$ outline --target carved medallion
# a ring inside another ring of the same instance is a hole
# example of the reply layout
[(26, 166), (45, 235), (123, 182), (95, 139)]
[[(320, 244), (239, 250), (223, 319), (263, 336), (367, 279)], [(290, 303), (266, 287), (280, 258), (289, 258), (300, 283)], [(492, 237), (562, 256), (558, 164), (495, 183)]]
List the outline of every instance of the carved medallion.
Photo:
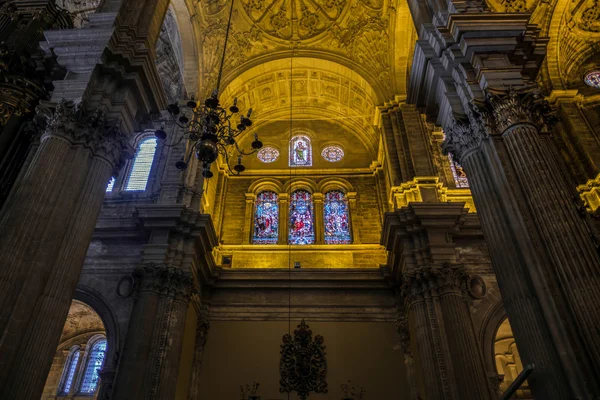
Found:
[(325, 353), (324, 338), (320, 335), (315, 336), (313, 341), (312, 332), (303, 319), (295, 330), (293, 338), (290, 334), (283, 335), (283, 344), (281, 345), (280, 374), (280, 392), (285, 393), (296, 391), (301, 400), (306, 400), (310, 392), (321, 393), (328, 393), (326, 378), (327, 368)]

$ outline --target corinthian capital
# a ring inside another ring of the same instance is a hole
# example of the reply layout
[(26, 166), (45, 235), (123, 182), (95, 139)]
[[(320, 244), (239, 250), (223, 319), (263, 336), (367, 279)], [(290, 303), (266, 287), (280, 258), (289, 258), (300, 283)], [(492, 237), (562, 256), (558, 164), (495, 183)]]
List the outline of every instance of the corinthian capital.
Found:
[(405, 300), (409, 305), (415, 302), (419, 302), (426, 298), (438, 296), (449, 293), (454, 293), (461, 294), (466, 300), (467, 296), (467, 285), (469, 277), (464, 267), (446, 264), (442, 267), (424, 267), (418, 268), (413, 272), (404, 276), (401, 291)]
[(187, 273), (178, 268), (170, 267), (165, 265), (159, 266), (152, 264), (147, 264), (137, 268), (133, 274), (136, 289), (139, 292), (152, 292), (164, 296), (168, 296), (189, 301), (192, 291), (192, 279), (189, 273)]
[(445, 154), (451, 153), (456, 161), (460, 163), (471, 152), (480, 148), (485, 134), (483, 130), (467, 122), (455, 122), (453, 124), (445, 129), (445, 139), (442, 145), (442, 149)]
[(536, 87), (531, 87), (522, 89), (510, 89), (502, 91), (487, 88), (484, 112), (490, 134), (504, 134), (510, 127), (521, 124), (528, 124), (535, 125), (540, 131), (545, 132), (549, 131), (550, 127), (556, 120), (554, 113), (549, 104), (545, 99), (540, 89)]
[(55, 104), (43, 102), (35, 109), (39, 115), (46, 119), (47, 124), (44, 137), (55, 137), (66, 141), (73, 145), (83, 146), (91, 150), (94, 156), (100, 157), (109, 163), (114, 169), (115, 175), (126, 160), (134, 155), (134, 150), (127, 135), (120, 130), (118, 122), (108, 122), (104, 111), (98, 108), (86, 110), (82, 103), (77, 103), (70, 101), (63, 100)]

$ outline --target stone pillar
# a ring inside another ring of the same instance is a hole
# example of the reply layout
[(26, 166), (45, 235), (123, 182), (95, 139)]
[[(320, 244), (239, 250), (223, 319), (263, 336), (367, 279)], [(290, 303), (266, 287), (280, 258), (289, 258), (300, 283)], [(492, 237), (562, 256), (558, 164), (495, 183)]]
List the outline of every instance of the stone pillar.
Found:
[[(518, 211), (518, 207), (493, 144), (481, 125), (472, 118), (473, 125), (456, 124), (446, 129), (445, 151), (450, 151), (465, 169), (487, 243), (497, 280), (502, 294), (503, 300), (524, 364), (535, 363), (535, 369), (528, 381), (535, 395), (545, 399), (564, 399), (570, 396), (569, 381), (565, 372), (574, 361), (559, 356), (568, 352), (559, 350), (558, 345), (568, 350), (569, 341), (558, 313), (551, 286), (547, 281), (530, 236)], [(574, 381), (578, 379), (576, 374), (569, 377)]]
[(415, 364), (411, 347), (410, 335), (408, 322), (403, 312), (401, 312), (396, 323), (398, 333), (400, 337), (400, 343), (402, 348), (407, 381), (409, 389), (407, 396), (407, 400), (420, 400), (419, 392), (417, 388), (418, 386), (422, 386), (422, 382), (417, 381), (420, 377), (415, 372)]
[[(553, 264), (549, 274), (561, 289), (577, 324), (580, 337), (583, 343), (583, 352), (591, 360), (594, 370), (598, 372), (595, 378), (600, 380), (600, 293), (597, 289), (600, 285), (600, 258), (584, 220), (580, 216), (572, 199), (574, 186), (567, 183), (551, 148), (540, 138), (540, 134), (549, 135), (544, 123), (545, 111), (541, 93), (536, 90), (516, 91), (512, 90), (505, 94), (500, 94), (490, 98), (490, 110), (494, 118), (494, 134), (500, 134), (514, 171), (514, 182), (522, 192), (529, 213), (540, 237), (545, 251)], [(538, 126), (546, 132), (541, 133)]]
[(243, 226), (243, 237), (242, 244), (250, 244), (253, 233), (254, 225), (254, 208), (255, 200), (256, 196), (252, 193), (246, 193), (245, 198), (245, 214)]
[(206, 316), (201, 316), (198, 320), (196, 330), (196, 336), (194, 352), (194, 357), (188, 395), (188, 400), (201, 400), (200, 374), (202, 369), (203, 359), (203, 354), (206, 343), (208, 331), (210, 326), (210, 324)]
[(357, 229), (355, 223), (358, 216), (357, 201), (357, 192), (347, 192), (346, 195), (348, 199), (349, 212), (350, 218), (350, 226), (352, 233), (352, 243), (356, 244), (360, 244), (361, 242), (359, 229)]
[(34, 398), (41, 393), (66, 318), (109, 179), (118, 170), (126, 155), (132, 155), (132, 150), (125, 135), (116, 126), (108, 127), (103, 112), (98, 109), (86, 113), (82, 105), (59, 103), (55, 108), (42, 111), (48, 119), (48, 127), (41, 140), (40, 147), (22, 177), (19, 186), (12, 191), (0, 215), (0, 250), (3, 255), (3, 266), (0, 270), (0, 331), (2, 338), (0, 346), (0, 398)]
[(315, 234), (315, 244), (324, 244), (324, 202), (323, 204), (324, 196), (322, 193), (313, 193), (314, 205), (315, 218), (314, 222), (315, 224), (314, 228)]
[(489, 384), (479, 344), (473, 328), (467, 302), (466, 286), (468, 275), (463, 267), (456, 264), (456, 251), (451, 234), (459, 229), (467, 211), (462, 203), (414, 203), (393, 213), (386, 213), (383, 242), (391, 253), (389, 260), (392, 277), (401, 283), (401, 292), (415, 357), (418, 362), (424, 397), (428, 399), (493, 399), (494, 395)]
[(286, 193), (279, 193), (279, 214), (280, 218), (279, 223), (279, 240), (278, 244), (287, 244), (288, 242), (289, 223), (288, 219), (289, 211), (289, 195)]
[(100, 400), (107, 400), (112, 399), (112, 393), (116, 371), (116, 369), (103, 367), (99, 374), (100, 378), (97, 399)]
[(185, 322), (185, 316), (189, 302), (192, 284), (190, 275), (177, 268), (150, 264), (138, 268), (134, 273), (137, 295), (132, 313), (120, 363), (113, 390), (113, 398), (117, 400), (122, 399), (132, 400), (137, 399), (143, 400), (158, 399), (165, 400), (174, 398)]

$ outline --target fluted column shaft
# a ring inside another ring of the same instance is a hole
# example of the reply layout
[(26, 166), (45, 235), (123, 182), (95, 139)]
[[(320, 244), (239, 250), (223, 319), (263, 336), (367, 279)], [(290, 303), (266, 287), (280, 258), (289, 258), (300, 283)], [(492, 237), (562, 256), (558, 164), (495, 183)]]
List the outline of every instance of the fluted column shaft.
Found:
[[(538, 128), (529, 122), (511, 126), (502, 135), (511, 162), (517, 173), (516, 178), (525, 198), (540, 236), (555, 267), (556, 279), (565, 295), (579, 328), (579, 332), (587, 355), (593, 364), (595, 371), (600, 371), (600, 336), (598, 332), (600, 324), (600, 259), (583, 220), (578, 214), (570, 193), (559, 167), (553, 158), (553, 152), (548, 149), (540, 138)], [(595, 377), (600, 380), (600, 374)]]
[[(519, 348), (519, 352), (524, 364), (534, 363), (536, 367), (528, 381), (535, 395), (545, 399), (564, 399), (569, 397), (569, 389), (566, 376), (553, 339), (565, 336), (556, 331), (560, 327), (547, 321), (559, 321), (551, 309), (553, 295), (539, 270), (538, 260), (534, 258), (531, 242), (523, 221), (515, 211), (517, 206), (510, 193), (510, 186), (500, 166), (500, 162), (489, 142), (480, 138), (477, 143), (473, 143), (462, 151), (460, 161), (469, 178), (469, 183), (482, 225), (498, 283), (501, 291), (505, 308), (510, 320)], [(469, 136), (473, 135), (467, 127), (463, 133)], [(547, 299), (546, 308), (540, 302), (541, 298)], [(462, 135), (455, 130), (452, 135)]]
[(103, 113), (87, 114), (61, 103), (48, 116), (50, 122), (36, 154), (22, 178), (20, 185), (10, 195), (0, 217), (0, 250), (3, 255), (3, 264), (0, 270), (0, 367), (0, 398), (34, 398), (41, 393), (59, 340), (103, 199), (106, 185), (122, 156), (122, 146), (126, 145), (126, 138), (117, 130), (106, 131)]
[(136, 285), (137, 295), (131, 317), (124, 349), (115, 380), (112, 398), (116, 400), (151, 400), (156, 399), (165, 400), (174, 399), (187, 310), (191, 288), (191, 278), (188, 274), (177, 268), (163, 266), (147, 265), (137, 269), (134, 274)]
[(468, 306), (463, 295), (468, 275), (459, 267), (432, 267), (418, 268), (415, 272), (405, 275), (403, 289), (409, 326), (419, 362), (426, 399), (492, 399), (493, 395), (488, 383), (483, 360), (472, 324)]

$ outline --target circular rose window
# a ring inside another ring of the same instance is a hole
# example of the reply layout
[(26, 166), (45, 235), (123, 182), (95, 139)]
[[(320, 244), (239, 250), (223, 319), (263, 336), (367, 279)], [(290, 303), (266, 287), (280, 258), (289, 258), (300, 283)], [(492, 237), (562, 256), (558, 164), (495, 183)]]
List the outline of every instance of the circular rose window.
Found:
[(341, 160), (344, 156), (344, 151), (338, 146), (328, 146), (323, 149), (321, 154), (324, 159), (330, 162), (337, 162)]
[(585, 84), (591, 87), (598, 89), (600, 89), (600, 70), (593, 70), (595, 71), (590, 71), (585, 75), (584, 80)]
[(272, 147), (263, 147), (262, 149), (258, 151), (257, 156), (257, 158), (261, 161), (265, 163), (271, 163), (277, 160), (278, 159), (280, 154), (278, 150)]

